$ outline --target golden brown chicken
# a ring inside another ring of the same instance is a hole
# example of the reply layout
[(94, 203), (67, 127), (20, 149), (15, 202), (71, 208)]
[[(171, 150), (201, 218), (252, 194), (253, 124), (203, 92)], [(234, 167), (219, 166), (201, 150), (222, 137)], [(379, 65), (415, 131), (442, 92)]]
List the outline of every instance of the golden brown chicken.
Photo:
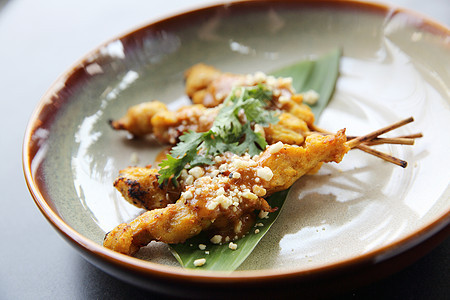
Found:
[(176, 203), (168, 205), (164, 208), (155, 209), (145, 212), (130, 223), (121, 224), (106, 235), (103, 246), (125, 254), (131, 255), (151, 241), (161, 241), (167, 243), (181, 243), (205, 230), (209, 231), (213, 235), (220, 236), (213, 242), (220, 242), (226, 239), (237, 239), (247, 232), (249, 225), (253, 224), (255, 211), (274, 211), (264, 198), (277, 191), (287, 189), (299, 178), (322, 162), (340, 161), (349, 149), (343, 130), (334, 135), (323, 136), (315, 134), (307, 137), (303, 147), (284, 144), (280, 142), (270, 146), (258, 156), (251, 157), (247, 155), (239, 156), (229, 153), (216, 157), (216, 164), (204, 167), (196, 167), (182, 173), (179, 182), (183, 187), (183, 191)]
[[(290, 81), (285, 78), (275, 78), (261, 74), (256, 74), (252, 76), (234, 75), (226, 73), (221, 73), (213, 68), (205, 65), (196, 65), (187, 72), (186, 88), (192, 98), (195, 93), (198, 104), (184, 106), (175, 111), (169, 111), (163, 103), (156, 101), (144, 103), (131, 107), (123, 118), (109, 122), (115, 130), (126, 130), (136, 136), (152, 134), (162, 143), (175, 144), (183, 133), (190, 130), (198, 132), (204, 132), (210, 129), (220, 109), (220, 103), (215, 101), (218, 107), (207, 107), (202, 101), (200, 94), (207, 98), (209, 94), (196, 90), (207, 84), (212, 84), (211, 80), (207, 80), (207, 74), (218, 81), (231, 77), (235, 78), (234, 83), (244, 86), (253, 86), (261, 83), (266, 84), (273, 92), (272, 100), (268, 108), (278, 111), (279, 119), (278, 124), (271, 124), (267, 127), (261, 128), (260, 132), (264, 135), (270, 145), (279, 141), (284, 143), (302, 145), (305, 135), (309, 132), (314, 120), (314, 116), (309, 107), (302, 103), (302, 95), (294, 93)], [(220, 90), (224, 93), (229, 93), (233, 86), (227, 84), (225, 88)], [(204, 69), (209, 70), (212, 68), (214, 72), (203, 72)]]
[(203, 132), (209, 130), (218, 112), (218, 108), (207, 108), (202, 105), (190, 105), (184, 106), (175, 111), (169, 111), (164, 103), (157, 101), (152, 101), (136, 105), (129, 108), (125, 116), (117, 120), (111, 120), (110, 124), (114, 130), (126, 130), (135, 136), (140, 136), (152, 134), (162, 143), (175, 144), (179, 136), (184, 132), (191, 130), (198, 132)]
[(119, 176), (114, 182), (114, 186), (123, 196), (126, 200), (137, 207), (149, 210), (166, 207), (168, 204), (173, 203), (178, 199), (181, 193), (183, 186), (179, 184), (176, 188), (172, 184), (162, 185), (158, 184), (158, 170), (147, 167), (128, 167), (128, 168), (121, 170)]
[(167, 112), (168, 110), (165, 104), (161, 102), (157, 101), (151, 101), (132, 106), (128, 110), (125, 116), (118, 120), (110, 120), (110, 125), (116, 130), (127, 130), (132, 134), (136, 136), (141, 136), (153, 133), (152, 118), (158, 113)]
[[(182, 134), (190, 130), (197, 132), (204, 132), (210, 129), (218, 112), (218, 108), (206, 108), (201, 105), (193, 105), (185, 106), (176, 111), (168, 111), (162, 102), (153, 101), (133, 106), (124, 117), (116, 121), (109, 122), (113, 128), (117, 130), (123, 129), (128, 131), (132, 134), (138, 136), (149, 134), (153, 134), (156, 139), (162, 143), (170, 144), (174, 145)], [(281, 112), (278, 117), (280, 121), (276, 124), (271, 124), (267, 127), (261, 128), (260, 131), (264, 136), (269, 144), (272, 144), (280, 141), (284, 143), (300, 145), (303, 143), (305, 135), (310, 131), (307, 123), (293, 114), (285, 112)], [(153, 108), (156, 107), (163, 108), (157, 113)], [(311, 111), (306, 111), (306, 116)], [(142, 110), (140, 115), (137, 111)], [(142, 117), (147, 113), (147, 117)], [(149, 122), (143, 121), (149, 119)]]
[(291, 78), (276, 78), (272, 76), (268, 76), (263, 73), (259, 72), (252, 75), (244, 75), (228, 73), (223, 73), (211, 66), (200, 63), (193, 66), (185, 72), (185, 77), (186, 85), (185, 89), (187, 94), (195, 104), (201, 104), (207, 107), (215, 107), (222, 103), (231, 91), (234, 86), (251, 86), (259, 84), (267, 84), (274, 92), (274, 98), (271, 104), (276, 108), (289, 113), (304, 121), (309, 125), (312, 125), (314, 121), (314, 116), (308, 106), (303, 103), (303, 94), (297, 94), (293, 88)]
[(207, 107), (215, 107), (224, 101), (224, 100), (230, 92), (233, 86), (242, 84), (245, 79), (245, 75), (240, 75), (228, 73), (223, 73), (211, 66), (200, 63), (193, 66), (185, 72), (185, 83), (186, 81), (185, 89), (186, 93), (194, 104), (201, 104)]

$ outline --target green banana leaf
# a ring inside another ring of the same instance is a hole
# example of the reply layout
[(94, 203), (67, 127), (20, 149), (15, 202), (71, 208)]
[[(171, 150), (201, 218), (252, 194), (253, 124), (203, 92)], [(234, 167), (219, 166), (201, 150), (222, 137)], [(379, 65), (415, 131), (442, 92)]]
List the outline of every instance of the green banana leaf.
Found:
[(316, 60), (302, 61), (298, 63), (282, 68), (271, 73), (271, 75), (279, 77), (293, 77), (293, 86), (296, 91), (300, 93), (312, 90), (316, 91), (320, 95), (319, 99), (315, 105), (311, 106), (312, 111), (317, 119), (328, 104), (334, 91), (339, 72), (339, 63), (341, 55), (341, 49), (336, 49)]

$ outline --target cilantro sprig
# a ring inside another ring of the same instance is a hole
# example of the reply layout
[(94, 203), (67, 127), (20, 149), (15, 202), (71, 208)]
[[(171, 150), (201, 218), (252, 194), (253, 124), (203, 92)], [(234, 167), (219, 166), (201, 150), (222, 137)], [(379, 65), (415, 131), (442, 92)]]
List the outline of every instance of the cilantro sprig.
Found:
[(268, 103), (272, 98), (272, 91), (262, 84), (256, 86), (246, 87), (238, 87), (234, 88), (222, 104), (218, 114), (212, 126), (209, 131), (201, 133), (190, 131), (183, 134), (180, 138), (179, 142), (159, 165), (160, 167), (158, 182), (160, 184), (167, 184), (170, 179), (175, 186), (177, 183), (177, 179), (184, 168), (207, 164), (212, 164), (214, 156), (224, 153), (228, 151), (240, 155), (247, 152), (252, 156), (258, 154), (266, 147), (267, 143), (262, 135), (252, 130), (252, 125), (258, 124), (264, 128), (279, 121), (275, 112), (265, 109)]

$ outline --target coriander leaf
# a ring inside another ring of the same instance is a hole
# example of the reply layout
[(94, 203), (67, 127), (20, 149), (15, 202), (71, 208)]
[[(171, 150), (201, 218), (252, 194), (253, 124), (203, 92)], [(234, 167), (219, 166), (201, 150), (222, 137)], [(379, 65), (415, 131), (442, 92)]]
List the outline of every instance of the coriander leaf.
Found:
[(161, 168), (158, 173), (159, 173), (158, 183), (161, 184), (167, 184), (170, 178), (172, 178), (172, 181), (175, 186), (177, 185), (177, 181), (172, 176), (175, 174), (181, 173), (181, 172), (184, 167), (187, 160), (187, 155), (185, 155), (182, 159), (178, 159), (173, 157), (169, 154), (167, 154), (166, 159), (167, 160), (162, 161), (159, 165)]
[(214, 163), (214, 162), (210, 157), (199, 155), (196, 156), (196, 157), (192, 159), (189, 163), (191, 167), (193, 167), (203, 165), (210, 165)]
[(207, 154), (213, 156), (215, 156), (224, 153), (228, 151), (235, 153), (233, 150), (234, 150), (236, 146), (237, 148), (238, 142), (232, 142), (234, 141), (227, 142), (226, 140), (209, 135), (209, 136), (205, 137), (204, 141), (202, 145), (202, 148), (207, 150)]
[(160, 184), (167, 184), (170, 178), (172, 178), (172, 181), (175, 186), (177, 185), (176, 179), (178, 178), (185, 166), (195, 158), (197, 154), (197, 147), (201, 144), (204, 133), (199, 133), (191, 131), (180, 137), (180, 142), (176, 146), (172, 148), (171, 152), (166, 156), (166, 160), (164, 160), (158, 165), (160, 166), (158, 182)]
[[(240, 87), (233, 89), (224, 102), (211, 128), (208, 132), (200, 133), (190, 131), (180, 136), (180, 141), (171, 151), (166, 160), (158, 164), (161, 168), (158, 180), (158, 184), (166, 184), (171, 177), (174, 184), (188, 163), (192, 167), (197, 165), (213, 163), (212, 157), (229, 151), (238, 154), (242, 154), (248, 151), (252, 156), (260, 153), (266, 144), (265, 139), (259, 134), (254, 133), (250, 126), (252, 124), (259, 124), (262, 126), (267, 126), (271, 123), (276, 123), (278, 120), (274, 112), (266, 110), (265, 107), (272, 96), (272, 92), (263, 85), (248, 87)], [(240, 113), (245, 113), (246, 122), (242, 124)]]
[(254, 132), (250, 127), (251, 126), (247, 123), (244, 127), (244, 141), (239, 145), (235, 151), (236, 154), (242, 154), (246, 152), (248, 152), (250, 156), (253, 156), (259, 154), (266, 147), (267, 143), (263, 136), (259, 133)]
[(174, 157), (182, 157), (187, 153), (193, 149), (195, 149), (199, 146), (202, 141), (205, 134), (206, 133), (200, 133), (192, 131), (190, 131), (180, 136), (180, 141), (177, 145), (173, 147), (171, 151), (171, 155)]
[(265, 104), (272, 99), (272, 91), (260, 83), (259, 85), (246, 89), (247, 97), (250, 98), (257, 99), (263, 104)]

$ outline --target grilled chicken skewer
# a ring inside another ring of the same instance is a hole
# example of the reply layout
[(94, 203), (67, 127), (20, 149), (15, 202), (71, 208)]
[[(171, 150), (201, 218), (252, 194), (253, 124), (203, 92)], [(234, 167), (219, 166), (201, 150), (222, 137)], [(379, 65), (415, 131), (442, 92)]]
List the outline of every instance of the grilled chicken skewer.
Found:
[(170, 204), (163, 208), (155, 209), (145, 212), (130, 223), (120, 224), (105, 236), (104, 246), (121, 253), (132, 255), (151, 241), (159, 241), (167, 243), (181, 243), (205, 230), (235, 239), (241, 237), (253, 223), (254, 213), (261, 210), (267, 212), (274, 211), (264, 198), (275, 192), (289, 188), (296, 180), (318, 165), (324, 162), (340, 162), (343, 157), (350, 149), (343, 130), (334, 135), (312, 135), (308, 136), (303, 147), (277, 143), (270, 146), (258, 156), (251, 158), (249, 156), (239, 157), (230, 153), (217, 157), (218, 164), (202, 168), (198, 167), (191, 169), (185, 180), (191, 176), (195, 177), (191, 185), (185, 185), (180, 197), (174, 204)]
[[(158, 169), (152, 169), (149, 167), (130, 167), (121, 170), (119, 176), (114, 183), (114, 185), (127, 201), (138, 207), (150, 210), (164, 207), (168, 204), (175, 203), (185, 186), (192, 184), (194, 177), (185, 171), (184, 176), (177, 181), (176, 187), (169, 183), (169, 185), (160, 185), (158, 182)], [(350, 148), (358, 148), (366, 151), (371, 149), (363, 143), (371, 144), (374, 140), (376, 142), (382, 140), (377, 135), (381, 134), (407, 124), (414, 121), (412, 117), (385, 127), (373, 133), (361, 140), (357, 137), (351, 137), (350, 140), (351, 141)], [(407, 163), (404, 161), (384, 153), (375, 150), (370, 153), (387, 161), (406, 168)], [(410, 139), (422, 137), (422, 133), (400, 137), (398, 142), (402, 143), (405, 138)], [(313, 127), (322, 134), (332, 135), (333, 134), (317, 127)], [(395, 141), (395, 138), (390, 140)]]
[[(158, 101), (152, 101), (133, 106), (128, 111), (121, 119), (109, 121), (114, 130), (126, 130), (135, 136), (140, 136), (152, 134), (162, 143), (175, 144), (183, 133), (190, 130), (198, 132), (204, 132), (210, 129), (219, 111), (221, 103), (230, 92), (234, 86), (256, 86), (260, 84), (266, 85), (272, 92), (272, 98), (268, 109), (279, 111), (279, 122), (271, 125), (261, 130), (270, 144), (280, 141), (284, 143), (295, 144), (303, 143), (306, 132), (311, 132), (310, 128), (314, 122), (314, 115), (309, 107), (303, 103), (303, 95), (294, 93), (291, 78), (276, 78), (259, 73), (252, 75), (239, 75), (223, 73), (209, 66), (198, 64), (186, 72), (186, 91), (195, 104), (182, 107), (176, 111), (169, 111), (165, 105)], [(217, 94), (212, 103), (208, 99), (211, 92)]]
[(252, 158), (248, 156), (241, 157), (228, 153), (216, 158), (217, 164), (203, 168), (196, 167), (182, 174), (179, 187), (183, 190), (178, 200), (173, 204), (169, 204), (165, 207), (151, 210), (144, 213), (131, 222), (120, 224), (105, 236), (104, 246), (113, 250), (129, 255), (136, 253), (140, 248), (152, 241), (159, 241), (169, 243), (180, 243), (206, 229), (214, 233), (219, 233), (225, 238), (237, 239), (247, 232), (249, 228), (254, 222), (254, 212), (260, 210), (268, 212), (273, 210), (264, 198), (275, 192), (289, 188), (295, 181), (324, 162), (340, 162), (344, 156), (350, 149), (360, 146), (362, 142), (370, 141), (376, 138), (381, 134), (413, 121), (411, 117), (364, 136), (347, 141), (344, 129), (333, 135), (312, 134), (307, 137), (304, 146), (288, 145), (280, 142), (272, 145), (259, 155)]

